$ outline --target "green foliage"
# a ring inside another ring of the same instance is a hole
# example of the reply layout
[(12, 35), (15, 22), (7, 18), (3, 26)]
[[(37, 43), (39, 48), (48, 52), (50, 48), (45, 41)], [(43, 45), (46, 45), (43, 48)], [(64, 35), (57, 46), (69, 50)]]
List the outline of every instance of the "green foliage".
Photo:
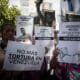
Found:
[(0, 28), (1, 26), (1, 25), (5, 23), (10, 22), (16, 26), (16, 19), (17, 15), (20, 15), (20, 10), (16, 8), (16, 6), (9, 7), (8, 4), (8, 0), (0, 0)]

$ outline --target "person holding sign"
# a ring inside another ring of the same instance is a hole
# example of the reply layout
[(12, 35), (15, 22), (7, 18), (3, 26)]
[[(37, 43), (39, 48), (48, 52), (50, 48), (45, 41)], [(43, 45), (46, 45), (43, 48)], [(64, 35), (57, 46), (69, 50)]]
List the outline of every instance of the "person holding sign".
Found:
[[(1, 63), (0, 68), (1, 66), (0, 71), (0, 80), (3, 80), (1, 79), (5, 80), (9, 80), (13, 79), (16, 80), (14, 79), (20, 80), (34, 80), (32, 79), (36, 80), (40, 80), (41, 77), (41, 80), (42, 80), (43, 76), (46, 71), (46, 67), (45, 69), (46, 66), (46, 62), (44, 60), (42, 67), (43, 68), (39, 71), (28, 71), (30, 72), (27, 71), (23, 73), (24, 72), (19, 72), (19, 73), (18, 75), (16, 71), (14, 72), (10, 71), (6, 71), (2, 69), (3, 67), (3, 63), (6, 49), (8, 41), (8, 40), (12, 40), (15, 41), (16, 40), (14, 36), (14, 26), (10, 23), (6, 23), (8, 24), (4, 24), (1, 29), (2, 33), (2, 40), (0, 46), (0, 65)], [(23, 42), (25, 43), (25, 41), (27, 45), (27, 42), (24, 40)], [(33, 40), (34, 41), (34, 37)], [(32, 42), (34, 43), (36, 42)], [(28, 79), (28, 78), (29, 78), (30, 79)]]
[(66, 63), (61, 63), (63, 62), (60, 63), (58, 62), (57, 57), (59, 53), (59, 50), (56, 48), (54, 51), (54, 55), (51, 61), (50, 66), (51, 64), (51, 69), (54, 69), (55, 71), (56, 76), (60, 79), (58, 80), (79, 80), (80, 78), (80, 64), (76, 64)]
[[(0, 46), (2, 50), (0, 50), (0, 51), (2, 51), (2, 53), (4, 53), (5, 54), (5, 50), (6, 50), (7, 44), (8, 43), (8, 40), (15, 40), (14, 35), (15, 32), (14, 32), (14, 28), (12, 24), (5, 24), (1, 27), (1, 31), (2, 31), (2, 40), (1, 40)], [(2, 50), (3, 50), (3, 51)]]
[(14, 32), (15, 33), (13, 24), (9, 23), (5, 23), (7, 24), (3, 24), (1, 28), (2, 34), (2, 38), (0, 46), (0, 65), (1, 63), (0, 68), (0, 80), (11, 80), (12, 78), (12, 72), (3, 70), (3, 66), (4, 58), (5, 54), (8, 41), (8, 40), (12, 40), (15, 41), (16, 40), (14, 36)]
[(8, 40), (15, 40), (14, 36), (15, 30), (14, 32), (14, 28), (12, 24), (5, 24), (1, 27), (2, 35), (2, 40), (0, 46), (3, 50), (6, 48)]
[[(45, 58), (43, 62), (40, 70), (34, 70), (26, 71), (22, 71), (22, 80), (28, 80), (26, 79), (31, 80), (43, 80), (41, 79), (45, 80), (43, 79), (47, 76), (45, 76), (46, 70), (46, 61)], [(27, 36), (23, 38), (23, 42), (22, 43), (27, 45), (27, 44), (31, 44), (31, 43), (29, 43), (28, 39), (29, 40), (30, 40), (29, 36), (25, 35)], [(33, 34), (32, 39), (32, 44), (34, 45), (35, 45), (35, 38)], [(46, 51), (45, 50), (45, 52), (46, 52)], [(28, 76), (27, 77), (27, 75), (28, 75)]]

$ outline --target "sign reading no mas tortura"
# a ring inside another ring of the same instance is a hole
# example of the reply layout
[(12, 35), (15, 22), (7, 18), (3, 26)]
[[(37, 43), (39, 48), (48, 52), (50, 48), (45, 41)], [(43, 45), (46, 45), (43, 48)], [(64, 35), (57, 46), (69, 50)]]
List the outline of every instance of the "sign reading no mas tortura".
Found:
[(41, 67), (43, 62), (44, 56), (45, 51), (43, 47), (38, 46), (34, 45), (28, 45), (18, 42), (9, 41), (8, 44), (5, 56), (4, 65), (4, 69), (9, 70), (22, 71), (26, 70), (24, 71), (31, 70), (40, 70)]

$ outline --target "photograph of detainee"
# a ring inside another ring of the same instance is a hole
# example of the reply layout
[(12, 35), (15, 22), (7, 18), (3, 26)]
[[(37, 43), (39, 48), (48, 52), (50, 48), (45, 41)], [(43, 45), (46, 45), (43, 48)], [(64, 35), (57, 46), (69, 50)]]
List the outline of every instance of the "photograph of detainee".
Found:
[(17, 40), (22, 42), (26, 42), (30, 44), (32, 43), (31, 39), (31, 35), (27, 33), (26, 34), (25, 28), (21, 27), (23, 28), (20, 28), (21, 35), (19, 36)]
[(21, 33), (23, 36), (26, 35), (25, 29), (24, 28), (20, 28)]

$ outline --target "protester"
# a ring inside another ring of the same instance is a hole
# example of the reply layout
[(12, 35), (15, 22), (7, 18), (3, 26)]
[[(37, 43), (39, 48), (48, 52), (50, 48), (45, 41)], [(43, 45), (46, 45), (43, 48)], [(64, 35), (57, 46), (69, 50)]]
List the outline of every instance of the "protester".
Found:
[(14, 28), (12, 24), (5, 24), (1, 27), (2, 35), (2, 40), (0, 45), (3, 50), (6, 48), (8, 40), (15, 40), (14, 37)]
[[(50, 67), (47, 74), (46, 79), (47, 80), (62, 80), (62, 76), (61, 72), (62, 74), (61, 69), (57, 60), (58, 53), (58, 49), (56, 48), (57, 42), (57, 31), (55, 30), (56, 28), (56, 23), (54, 19), (52, 22), (52, 26), (55, 31), (54, 32), (54, 38), (53, 42), (54, 40), (53, 46), (51, 50), (51, 54), (52, 54), (50, 61), (49, 60)], [(63, 79), (65, 80), (65, 78)]]
[[(42, 65), (41, 70), (35, 71), (36, 70), (32, 71), (26, 71), (18, 72), (18, 73), (15, 71), (10, 71), (12, 72), (3, 70), (3, 65), (4, 57), (7, 45), (9, 39), (10, 40), (16, 41), (14, 40), (20, 41), (20, 39), (22, 43), (27, 44), (31, 44), (35, 45), (35, 38), (33, 34), (32, 38), (28, 35), (24, 35), (23, 37), (16, 39), (14, 36), (14, 26), (11, 24), (7, 24), (9, 23), (3, 25), (1, 30), (2, 32), (2, 40), (0, 46), (1, 47), (0, 54), (0, 62), (1, 66), (0, 71), (1, 71), (0, 76), (0, 80), (4, 80), (2, 79), (7, 80), (12, 80), (10, 79), (17, 80), (48, 80), (49, 79), (48, 76), (49, 75), (46, 69), (47, 67), (46, 59), (44, 57), (44, 61)], [(45, 47), (45, 53), (49, 52), (48, 51), (47, 47), (46, 49)]]
[[(79, 80), (80, 78), (80, 64), (76, 64), (66, 63), (62, 63), (58, 62), (57, 57), (59, 53), (59, 50), (57, 49), (55, 49), (54, 54), (54, 56), (51, 61), (51, 69), (54, 69), (54, 73), (59, 80)], [(55, 55), (56, 53), (56, 57)], [(56, 80), (57, 80), (57, 79), (56, 78)]]
[(10, 23), (5, 23), (7, 24), (3, 24), (1, 28), (2, 38), (0, 45), (0, 65), (1, 63), (0, 68), (0, 80), (11, 80), (12, 78), (12, 72), (4, 70), (3, 67), (4, 58), (5, 54), (8, 41), (9, 40), (13, 40), (14, 42), (15, 38), (14, 35), (15, 31), (14, 30), (14, 26)]
[[(22, 80), (27, 80), (28, 79), (28, 80), (44, 80), (46, 76), (46, 66), (48, 65), (46, 64), (46, 59), (44, 58), (44, 60), (41, 69), (36, 71), (36, 70), (33, 70), (33, 71), (24, 71), (22, 72)], [(29, 44), (32, 44), (35, 45), (35, 36), (33, 35), (32, 38), (27, 34), (21, 38), (19, 38), (19, 41), (20, 41), (20, 39), (21, 39), (22, 42), (20, 42), (27, 45), (28, 44), (29, 45)], [(27, 77), (26, 75), (28, 75)], [(22, 39), (24, 39), (22, 40)], [(32, 42), (31, 42), (32, 41)], [(46, 49), (45, 49), (46, 50)], [(46, 52), (46, 51), (45, 52)]]

